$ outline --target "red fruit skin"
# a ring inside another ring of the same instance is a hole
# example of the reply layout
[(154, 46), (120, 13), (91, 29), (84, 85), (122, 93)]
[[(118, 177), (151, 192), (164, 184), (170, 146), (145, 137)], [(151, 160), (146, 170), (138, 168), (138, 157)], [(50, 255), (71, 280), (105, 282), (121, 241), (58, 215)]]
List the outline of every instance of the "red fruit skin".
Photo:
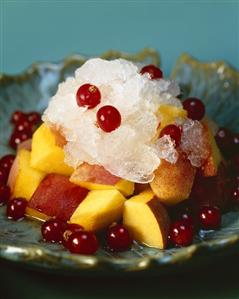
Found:
[(9, 201), (10, 197), (11, 194), (10, 189), (8, 186), (4, 185), (1, 185), (0, 183), (0, 206), (4, 204)]
[(11, 154), (10, 154), (3, 156), (0, 160), (0, 169), (5, 169), (7, 173), (8, 175), (10, 171), (10, 170), (15, 159), (15, 156)]
[(234, 165), (233, 165), (237, 173), (239, 173), (239, 154), (238, 154), (234, 157), (233, 162)]
[(229, 205), (231, 200), (230, 193), (230, 187), (229, 180), (228, 171), (224, 163), (221, 163), (219, 166), (217, 176), (211, 177), (205, 177), (198, 171), (196, 175), (190, 196), (192, 203), (192, 207), (197, 210), (203, 206), (216, 206), (221, 209), (225, 209)]
[(97, 112), (97, 123), (100, 128), (105, 132), (109, 133), (116, 129), (120, 126), (121, 122), (121, 115), (119, 111), (113, 106), (109, 105), (108, 105), (101, 107)]
[(233, 147), (233, 134), (228, 129), (221, 127), (217, 132), (216, 136), (215, 137), (216, 142), (221, 151), (225, 154), (230, 154), (231, 150)]
[(19, 144), (25, 141), (30, 138), (31, 138), (32, 134), (31, 132), (27, 131), (23, 131), (19, 132), (13, 132), (11, 136), (10, 135), (9, 145), (14, 149), (16, 149)]
[(19, 220), (24, 218), (25, 212), (27, 205), (27, 200), (24, 198), (14, 198), (9, 201), (8, 200), (7, 207), (7, 217), (10, 219), (15, 220)]
[(128, 230), (122, 225), (118, 224), (109, 228), (107, 233), (106, 240), (108, 248), (113, 251), (123, 251), (127, 250), (131, 247), (132, 243), (132, 239)]
[(7, 171), (3, 168), (0, 168), (0, 183), (1, 185), (5, 185), (7, 183), (8, 175)]
[(29, 123), (30, 124), (33, 126), (39, 124), (39, 123), (41, 120), (41, 115), (37, 112), (33, 111), (31, 112), (30, 112), (26, 115), (27, 119), (27, 120)]
[(179, 220), (171, 224), (168, 240), (169, 244), (179, 247), (182, 247), (191, 245), (193, 241), (194, 232), (193, 230), (193, 226), (189, 224), (188, 223), (187, 221), (183, 220)]
[(101, 94), (99, 90), (96, 86), (89, 84), (85, 84), (81, 86), (80, 87), (78, 90), (76, 95), (76, 99), (78, 106), (83, 107), (87, 107), (88, 109), (92, 109), (97, 106), (100, 102), (101, 96)]
[(20, 111), (16, 111), (12, 114), (11, 121), (13, 124), (16, 124), (23, 121), (27, 120), (27, 118), (26, 114)]
[(67, 224), (61, 220), (52, 218), (43, 223), (41, 227), (41, 231), (44, 241), (55, 243), (61, 243), (63, 238), (63, 233), (65, 228)]
[(239, 185), (235, 187), (232, 189), (232, 199), (234, 204), (239, 205)]
[(219, 228), (221, 224), (221, 214), (220, 209), (215, 206), (204, 206), (206, 207), (201, 207), (198, 214), (198, 218), (200, 227), (205, 230), (215, 230)]
[(172, 140), (174, 140), (176, 148), (180, 143), (181, 139), (181, 130), (178, 126), (174, 125), (169, 125), (165, 127), (161, 130), (160, 134), (160, 138), (161, 137), (165, 135), (169, 135), (170, 136)]
[(48, 174), (42, 181), (33, 195), (28, 204), (29, 207), (47, 215), (51, 217), (55, 217), (65, 221), (69, 220), (75, 210), (88, 194), (88, 190), (74, 184), (70, 182), (68, 177), (58, 174)]
[(205, 107), (203, 103), (200, 99), (191, 97), (192, 98), (188, 98), (183, 101), (183, 107), (187, 112), (188, 117), (192, 119), (193, 120), (200, 120), (204, 117), (205, 113)]
[(34, 126), (27, 121), (25, 121), (17, 123), (15, 127), (14, 132), (28, 132), (29, 135), (31, 135), (33, 127)]
[(71, 224), (67, 223), (62, 235), (62, 243), (64, 247), (67, 247), (67, 243), (70, 236), (74, 233), (79, 232), (85, 229), (81, 226), (77, 224)]
[(99, 245), (98, 241), (96, 237), (92, 232), (88, 232), (83, 230), (83, 231), (73, 233), (69, 238), (67, 242), (66, 247), (71, 253), (76, 254), (80, 254), (91, 255), (95, 253), (98, 249)]
[(157, 67), (153, 65), (148, 65), (144, 66), (141, 70), (140, 73), (143, 74), (147, 73), (149, 76), (151, 80), (158, 79), (164, 78), (163, 77), (163, 72)]
[(96, 184), (113, 185), (114, 185), (122, 179), (113, 175), (101, 166), (97, 165), (91, 165), (87, 163), (82, 163), (81, 165), (77, 167), (77, 171), (74, 173), (74, 177), (76, 178), (80, 181), (87, 182), (91, 182)]

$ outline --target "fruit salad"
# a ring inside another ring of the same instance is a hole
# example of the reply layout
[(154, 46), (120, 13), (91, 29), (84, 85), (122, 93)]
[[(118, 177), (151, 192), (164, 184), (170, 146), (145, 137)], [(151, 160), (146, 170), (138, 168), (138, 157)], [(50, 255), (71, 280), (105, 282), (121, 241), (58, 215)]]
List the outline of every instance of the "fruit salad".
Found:
[[(219, 229), (221, 224), (221, 214), (239, 202), (239, 136), (225, 128), (220, 128), (207, 117), (206, 110), (202, 100), (194, 97), (184, 99), (176, 82), (165, 79), (162, 70), (153, 65), (139, 65), (123, 59), (108, 61), (98, 58), (90, 59), (75, 72), (75, 76), (68, 78), (60, 84), (55, 95), (49, 100), (49, 104), (42, 116), (36, 112), (14, 112), (11, 119), (14, 130), (10, 138), (9, 145), (16, 150), (16, 155), (9, 154), (0, 159), (0, 202), (7, 205), (6, 214), (10, 221), (22, 220), (25, 216), (41, 223), (42, 239), (47, 242), (58, 242), (73, 254), (96, 254), (101, 242), (106, 250), (117, 251), (129, 250), (134, 242), (147, 246), (163, 249), (190, 245), (199, 230), (212, 230)], [(98, 238), (99, 233), (104, 236), (103, 241)]]

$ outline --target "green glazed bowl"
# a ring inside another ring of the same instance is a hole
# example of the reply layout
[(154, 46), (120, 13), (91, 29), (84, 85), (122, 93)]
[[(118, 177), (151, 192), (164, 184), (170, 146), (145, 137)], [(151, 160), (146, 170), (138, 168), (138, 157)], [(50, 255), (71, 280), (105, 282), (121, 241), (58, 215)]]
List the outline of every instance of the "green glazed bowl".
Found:
[[(239, 212), (236, 210), (226, 213), (223, 217), (221, 230), (215, 231), (201, 231), (195, 238), (193, 245), (184, 248), (161, 250), (146, 247), (135, 243), (130, 251), (113, 254), (101, 248), (96, 256), (73, 255), (63, 249), (60, 245), (45, 243), (41, 240), (39, 223), (29, 219), (18, 222), (7, 220), (5, 213), (5, 207), (0, 207), (0, 258), (20, 263), (26, 266), (34, 266), (41, 270), (56, 271), (66, 274), (85, 274), (100, 275), (104, 274), (117, 275), (124, 273), (142, 274), (147, 273), (156, 274), (167, 273), (186, 266), (199, 265), (203, 260), (207, 262), (218, 256), (226, 255), (239, 246)], [(23, 73), (16, 76), (0, 75), (0, 156), (10, 152), (7, 143), (12, 128), (9, 123), (10, 115), (16, 110), (30, 111), (35, 110), (42, 112), (47, 105), (49, 99), (56, 91), (58, 83), (73, 74), (74, 70), (80, 66), (88, 57), (76, 55), (67, 58), (59, 63), (37, 63), (33, 65)], [(183, 91), (183, 96), (193, 95), (202, 98), (206, 103), (209, 115), (213, 117), (219, 124), (238, 130), (239, 126), (238, 110), (239, 106), (239, 73), (223, 62), (201, 63), (184, 53), (178, 60), (171, 77), (178, 81)], [(110, 51), (100, 56), (106, 59), (112, 59), (121, 57), (145, 64), (152, 63), (158, 65), (160, 61), (158, 53), (152, 49), (146, 49), (135, 55), (130, 55), (114, 51)]]

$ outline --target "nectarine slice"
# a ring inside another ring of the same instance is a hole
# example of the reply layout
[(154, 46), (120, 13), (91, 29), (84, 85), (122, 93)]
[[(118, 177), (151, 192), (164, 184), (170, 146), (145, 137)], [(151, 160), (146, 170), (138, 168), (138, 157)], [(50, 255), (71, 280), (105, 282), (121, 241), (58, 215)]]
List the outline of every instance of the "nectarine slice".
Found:
[[(48, 174), (43, 180), (36, 190), (28, 204), (28, 207), (41, 213), (51, 217), (55, 217), (54, 216), (63, 220), (69, 220), (72, 215), (77, 208), (80, 203), (84, 200), (88, 193), (88, 190), (74, 184), (70, 182), (68, 177), (62, 175), (56, 174)], [(30, 215), (34, 216), (31, 212)]]
[(149, 189), (137, 195), (126, 201), (123, 214), (123, 221), (124, 225), (128, 228), (134, 239), (148, 246), (163, 249), (167, 246), (167, 238), (170, 224), (170, 220), (167, 212), (165, 208), (155, 196), (153, 192)]
[(26, 198), (28, 201), (37, 188), (44, 177), (45, 173), (41, 171), (35, 169), (30, 166), (30, 152), (24, 149), (18, 150), (18, 152), (9, 175), (8, 184), (11, 190), (13, 197), (21, 197)]
[(83, 226), (86, 230), (95, 231), (105, 228), (112, 223), (119, 220), (121, 218), (123, 210), (123, 206), (125, 201), (125, 197), (117, 190), (111, 189), (113, 190), (94, 190), (89, 192), (87, 196), (84, 200), (78, 207), (75, 211), (70, 220), (71, 223), (79, 224), (79, 225)]
[(62, 148), (58, 146), (55, 134), (51, 130), (46, 124), (42, 124), (33, 135), (32, 143), (31, 162), (31, 166), (46, 173), (55, 173), (70, 176), (74, 170), (64, 162), (64, 152)]
[(125, 180), (113, 175), (101, 166), (97, 165), (92, 165), (84, 163), (78, 167), (73, 173), (70, 178), (70, 181), (76, 184), (86, 188), (90, 190), (105, 190), (114, 189), (118, 190), (125, 196), (129, 196), (133, 194), (134, 190), (134, 183)]

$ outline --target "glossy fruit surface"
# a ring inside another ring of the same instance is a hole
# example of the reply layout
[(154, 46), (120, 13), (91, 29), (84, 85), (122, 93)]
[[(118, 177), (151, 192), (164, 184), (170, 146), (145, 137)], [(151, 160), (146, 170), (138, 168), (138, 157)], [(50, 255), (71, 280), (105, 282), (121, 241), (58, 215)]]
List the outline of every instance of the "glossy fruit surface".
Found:
[(189, 225), (194, 226), (194, 220), (192, 216), (193, 215), (191, 215), (186, 212), (184, 212), (183, 214), (182, 212), (180, 219), (185, 220), (183, 221)]
[(28, 132), (29, 134), (30, 135), (32, 131), (33, 125), (31, 124), (27, 121), (25, 121), (17, 123), (15, 127), (14, 132)]
[(164, 137), (163, 136), (168, 134), (175, 143), (176, 148), (180, 143), (181, 139), (181, 129), (177, 126), (172, 124), (170, 125), (169, 125), (163, 128), (160, 133), (160, 137)]
[(41, 229), (42, 236), (45, 241), (54, 243), (61, 242), (62, 242), (63, 234), (64, 230), (66, 226), (66, 223), (61, 220), (54, 218), (48, 220), (42, 224)]
[(9, 145), (14, 149), (16, 149), (19, 144), (28, 139), (31, 138), (31, 134), (27, 131), (24, 131), (20, 132), (13, 132), (11, 136), (9, 141)]
[(234, 135), (233, 138), (233, 145), (232, 143), (233, 149), (233, 153), (239, 154), (239, 134), (238, 133)]
[(27, 119), (26, 114), (20, 111), (16, 111), (12, 114), (11, 121), (14, 125), (15, 124), (20, 123), (18, 122), (25, 121)]
[(83, 227), (77, 224), (69, 224), (67, 223), (65, 228), (63, 232), (63, 235), (62, 242), (65, 247), (67, 246), (67, 242), (69, 238), (73, 233), (78, 232), (83, 230)]
[(15, 158), (15, 156), (11, 154), (10, 154), (3, 156), (0, 160), (0, 169), (4, 169), (7, 173), (8, 175), (9, 173)]
[(7, 183), (8, 175), (7, 171), (3, 168), (0, 168), (0, 184), (3, 185)]
[(163, 73), (160, 68), (157, 67), (153, 65), (148, 65), (144, 67), (143, 67), (140, 72), (142, 74), (143, 74), (147, 73), (152, 80), (155, 79), (159, 79), (163, 78)]
[(26, 208), (27, 204), (27, 200), (24, 198), (20, 198), (20, 197), (18, 198), (14, 198), (8, 202), (7, 207), (7, 217), (10, 219), (16, 220), (20, 220), (20, 219), (24, 218)]
[(238, 206), (239, 202), (239, 185), (237, 186), (235, 186), (232, 191), (232, 198), (233, 202), (237, 204)]
[(76, 232), (70, 235), (69, 239), (66, 243), (66, 247), (71, 253), (78, 254), (92, 255), (93, 254), (98, 250), (99, 246), (99, 244), (97, 239), (94, 233), (81, 230), (83, 231)]
[(127, 228), (122, 225), (118, 224), (109, 228), (107, 233), (106, 240), (108, 248), (113, 251), (123, 251), (127, 250), (131, 247), (132, 243), (132, 239), (129, 232)]
[(188, 245), (192, 244), (193, 240), (193, 236), (194, 234), (192, 225), (188, 224), (188, 221), (187, 221), (183, 219), (181, 220), (179, 220), (173, 223), (172, 224), (170, 228), (169, 237), (170, 243), (175, 246), (180, 247), (188, 246)]
[(215, 138), (217, 144), (220, 149), (223, 153), (227, 153), (230, 152), (233, 145), (233, 135), (228, 129), (221, 127), (217, 132)]
[(188, 98), (183, 101), (183, 108), (187, 111), (187, 115), (190, 119), (195, 120), (200, 120), (204, 117), (205, 113), (205, 107), (203, 103), (200, 99), (190, 97), (192, 98)]
[(203, 207), (199, 210), (198, 215), (199, 224), (202, 229), (209, 230), (214, 230), (219, 228), (221, 224), (221, 213), (219, 208), (215, 206), (206, 206), (204, 207)]
[(2, 205), (9, 201), (10, 197), (10, 188), (7, 186), (5, 185), (1, 185), (0, 183), (0, 205)]
[(99, 126), (102, 130), (106, 132), (110, 132), (116, 129), (120, 126), (121, 122), (121, 117), (120, 113), (115, 107), (108, 105), (107, 105), (100, 108), (97, 113), (97, 122)]
[(89, 109), (91, 109), (97, 106), (100, 102), (101, 98), (101, 94), (99, 90), (96, 86), (89, 84), (85, 84), (81, 86), (80, 87), (77, 92), (76, 97), (77, 102), (78, 106), (82, 107), (86, 107)]
[(239, 155), (238, 153), (235, 157), (234, 155), (233, 162), (234, 168), (239, 175)]
[(30, 112), (26, 115), (27, 117), (27, 121), (32, 125), (38, 125), (36, 124), (40, 123), (41, 119), (41, 115), (37, 112), (34, 111)]

